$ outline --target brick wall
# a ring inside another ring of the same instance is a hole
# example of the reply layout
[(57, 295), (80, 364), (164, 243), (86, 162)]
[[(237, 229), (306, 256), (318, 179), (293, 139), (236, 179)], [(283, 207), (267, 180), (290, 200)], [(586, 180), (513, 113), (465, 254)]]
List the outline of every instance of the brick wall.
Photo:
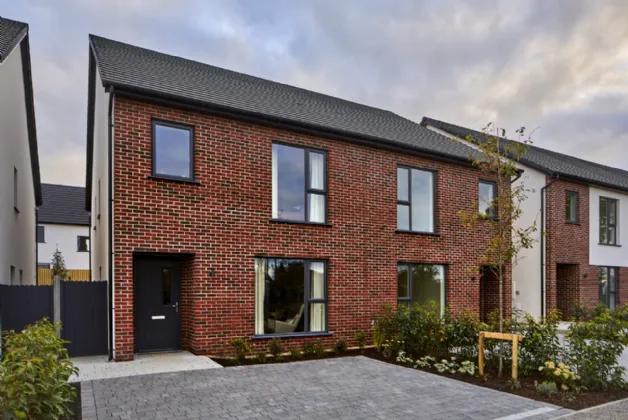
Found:
[[(546, 273), (547, 289), (546, 301), (548, 311), (557, 308), (563, 311), (568, 318), (577, 303), (591, 309), (598, 305), (598, 283), (599, 267), (589, 265), (589, 231), (590, 227), (589, 208), (589, 186), (560, 180), (554, 182), (546, 189), (547, 233)], [(575, 191), (579, 192), (578, 223), (573, 224), (565, 222), (566, 191)], [(628, 303), (628, 268), (621, 268), (619, 275), (619, 288), (618, 299), (620, 304)], [(559, 275), (573, 280), (563, 278), (561, 284), (557, 284)], [(559, 297), (558, 292), (567, 294)], [(573, 267), (563, 266), (568, 264), (577, 266)], [(569, 282), (577, 282), (574, 286)]]
[[(447, 264), (447, 302), (453, 310), (471, 309), (479, 314), (480, 277), (471, 273), (488, 239), (487, 220), (471, 232), (462, 227), (457, 214), (459, 210), (474, 211), (480, 173), (469, 167), (283, 131), (207, 115), (167, 108), (117, 97), (115, 101), (114, 190), (115, 310), (116, 360), (131, 360), (134, 350), (133, 301), (133, 253), (148, 252), (189, 254), (182, 268), (182, 331), (183, 347), (195, 353), (219, 355), (229, 351), (229, 341), (237, 337), (251, 337), (254, 333), (254, 256), (318, 258), (328, 259), (328, 330), (335, 334), (323, 340), (328, 344), (339, 337), (354, 345), (355, 331), (370, 331), (372, 319), (384, 303), (397, 303), (396, 265), (398, 261)], [(325, 149), (328, 153), (328, 226), (271, 223), (271, 146), (273, 140)], [(396, 233), (396, 171), (398, 163), (437, 171), (437, 235)], [(195, 125), (195, 172), (198, 184), (151, 179), (151, 116)], [(510, 270), (508, 266), (504, 303), (510, 308)], [(294, 346), (315, 338), (286, 339), (284, 344)], [(267, 340), (255, 340), (250, 343), (259, 349), (267, 346)]]

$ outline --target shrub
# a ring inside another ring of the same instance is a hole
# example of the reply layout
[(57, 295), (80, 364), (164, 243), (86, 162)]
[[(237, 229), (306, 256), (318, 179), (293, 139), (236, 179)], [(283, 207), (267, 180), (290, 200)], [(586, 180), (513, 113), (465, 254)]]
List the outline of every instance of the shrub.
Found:
[(65, 342), (57, 337), (56, 330), (61, 327), (60, 323), (52, 323), (45, 318), (33, 325), (27, 326), (20, 334), (13, 331), (4, 334), (5, 355), (0, 365), (0, 401), (6, 410), (19, 418), (40, 419), (60, 419), (72, 415), (70, 405), (76, 398), (75, 388), (67, 383), (70, 376), (78, 371), (69, 360), (67, 350), (62, 346)]
[(581, 323), (575, 323), (570, 326), (566, 338), (568, 345), (568, 351), (567, 360), (581, 379), (582, 384), (589, 389), (603, 389), (624, 387), (626, 384), (623, 378), (626, 369), (617, 362), (628, 342), (626, 334), (627, 322), (623, 321), (625, 312), (623, 308), (616, 311), (595, 310), (599, 314), (589, 321)]
[(315, 342), (314, 349), (316, 357), (320, 358), (324, 358), (326, 356), (326, 352), (322, 341), (319, 339)]
[(315, 356), (316, 354), (316, 352), (315, 347), (313, 343), (305, 343), (303, 346), (303, 354), (305, 358), (309, 358)]
[(298, 360), (302, 358), (303, 355), (299, 349), (295, 347), (296, 348), (289, 347), (290, 357), (290, 358), (294, 360)]
[(461, 361), (460, 367), (458, 370), (459, 373), (466, 374), (472, 376), (474, 376), (477, 368), (474, 362), (467, 360), (462, 362)]
[(551, 361), (549, 361), (544, 363), (544, 365), (539, 367), (538, 369), (546, 379), (555, 383), (560, 386), (562, 390), (577, 389), (577, 381), (580, 379), (578, 375), (571, 371), (570, 367), (561, 362), (557, 364)]
[(275, 359), (280, 359), (284, 350), (282, 345), (280, 339), (276, 337), (275, 337), (270, 340), (269, 345), (269, 351)]
[(522, 375), (528, 375), (538, 370), (539, 366), (543, 365), (547, 361), (561, 360), (562, 348), (559, 341), (558, 328), (561, 316), (559, 311), (553, 310), (548, 313), (547, 317), (538, 320), (527, 313), (524, 314), (520, 311), (515, 311), (512, 317), (522, 321), (513, 322), (512, 328), (513, 332), (523, 336), (523, 340), (520, 347), (519, 354), (519, 368)]
[(341, 354), (347, 351), (348, 347), (346, 340), (342, 339), (339, 339), (334, 342), (333, 349), (334, 353), (339, 354)]
[(244, 338), (235, 338), (231, 343), (232, 347), (234, 348), (236, 357), (235, 358), (238, 363), (242, 363), (246, 358), (246, 354), (249, 352), (250, 348), (246, 342)]
[(358, 346), (360, 350), (363, 350), (365, 347), (365, 333), (362, 331), (358, 331), (355, 336), (355, 340), (358, 342)]
[(535, 386), (538, 392), (542, 394), (549, 395), (555, 394), (557, 391), (557, 387), (555, 383), (551, 381), (545, 381), (540, 384), (539, 384), (535, 382)]
[(437, 370), (440, 373), (449, 372), (447, 373), (455, 374), (461, 366), (455, 361), (455, 358), (451, 358), (451, 360), (443, 359), (438, 363), (436, 363), (433, 365)]
[(266, 363), (267, 359), (267, 357), (265, 353), (259, 353), (257, 357), (258, 362), (262, 364)]
[(456, 353), (460, 358), (468, 360), (474, 359), (478, 356), (479, 332), (488, 329), (487, 325), (480, 322), (476, 319), (473, 313), (468, 310), (460, 314), (454, 315), (448, 312), (445, 314), (444, 337), (447, 347), (449, 353)]

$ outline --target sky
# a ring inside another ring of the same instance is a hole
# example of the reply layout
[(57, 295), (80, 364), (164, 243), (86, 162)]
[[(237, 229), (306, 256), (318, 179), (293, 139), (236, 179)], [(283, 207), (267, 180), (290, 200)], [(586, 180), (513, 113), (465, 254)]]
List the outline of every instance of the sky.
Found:
[(524, 1), (444, 0), (239, 0), (0, 0), (0, 16), (29, 23), (40, 163), (43, 182), (84, 186), (88, 60), (88, 37), (90, 33), (389, 110), (416, 121), (426, 116), (480, 130), (490, 121), (514, 136), (514, 130), (524, 125), (538, 146), (628, 170), (628, 0), (528, 0)]

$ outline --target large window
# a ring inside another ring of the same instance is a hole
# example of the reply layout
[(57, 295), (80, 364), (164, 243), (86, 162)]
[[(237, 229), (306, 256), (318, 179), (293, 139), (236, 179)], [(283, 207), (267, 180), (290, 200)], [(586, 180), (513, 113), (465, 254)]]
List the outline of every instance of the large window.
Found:
[(607, 245), (617, 245), (617, 200), (609, 198), (601, 197), (600, 200), (599, 214), (600, 224), (599, 243)]
[(579, 196), (578, 192), (574, 191), (566, 191), (566, 223), (578, 223), (578, 208)]
[(326, 223), (326, 154), (322, 151), (289, 146), (280, 144), (273, 144), (272, 149), (272, 219), (318, 223)]
[(89, 237), (87, 236), (77, 236), (77, 252), (89, 252)]
[(599, 280), (599, 302), (605, 305), (610, 309), (616, 308), (618, 304), (617, 298), (618, 282), (618, 269), (613, 267), (600, 267)]
[(445, 308), (445, 298), (446, 294), (445, 281), (445, 269), (443, 265), (423, 264), (414, 264), (400, 263), (397, 268), (398, 274), (398, 301), (399, 305), (411, 306), (415, 304), (423, 305), (432, 302), (436, 303), (439, 307), (442, 315)]
[(192, 127), (184, 125), (160, 121), (152, 121), (153, 152), (152, 175), (158, 177), (169, 178), (183, 180), (194, 180), (194, 160), (193, 139), (194, 135)]
[(255, 334), (259, 335), (270, 334), (291, 334), (325, 332), (327, 328), (327, 304), (326, 263), (322, 261), (272, 258), (257, 258), (255, 262), (256, 275), (255, 279), (256, 307)]
[(397, 172), (397, 229), (403, 231), (408, 231), (434, 233), (435, 229), (435, 173), (432, 171), (415, 169), (406, 167), (398, 167)]
[(38, 244), (39, 243), (45, 243), (45, 227), (41, 225), (38, 225), (37, 228), (36, 236)]
[(488, 218), (494, 218), (497, 216), (497, 212), (495, 208), (496, 188), (496, 183), (488, 181), (480, 181), (479, 184), (479, 209), (478, 209), (480, 216)]

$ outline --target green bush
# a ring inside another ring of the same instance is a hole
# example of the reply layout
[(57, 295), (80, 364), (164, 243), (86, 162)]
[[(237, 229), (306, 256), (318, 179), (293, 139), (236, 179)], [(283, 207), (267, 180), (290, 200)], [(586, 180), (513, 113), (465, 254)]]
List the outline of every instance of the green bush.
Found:
[(298, 348), (294, 347), (296, 348), (289, 347), (290, 357), (293, 360), (299, 360), (301, 359), (303, 355), (301, 351)]
[(237, 338), (232, 340), (231, 344), (235, 351), (235, 358), (238, 363), (242, 363), (246, 358), (246, 354), (250, 351), (250, 347), (246, 342), (244, 338)]
[(355, 340), (357, 341), (359, 349), (362, 350), (365, 348), (365, 341), (366, 337), (364, 332), (362, 331), (358, 331), (355, 336)]
[(341, 354), (347, 351), (348, 347), (346, 340), (342, 339), (339, 339), (334, 342), (333, 347), (333, 352), (337, 354)]
[(314, 351), (317, 358), (324, 358), (326, 355), (326, 351), (322, 341), (319, 339), (315, 342), (314, 347)]
[(614, 311), (600, 309), (596, 310), (597, 314), (594, 318), (586, 322), (572, 324), (569, 328), (566, 338), (568, 345), (567, 359), (569, 363), (581, 379), (582, 384), (589, 389), (597, 389), (620, 388), (626, 385), (623, 376), (626, 369), (618, 364), (618, 360), (624, 350), (624, 345), (628, 344), (626, 333), (628, 326), (625, 307)]
[(269, 351), (275, 359), (281, 359), (283, 351), (284, 351), (283, 346), (281, 343), (280, 339), (276, 337), (275, 337), (270, 340), (269, 345)]
[(70, 406), (76, 397), (75, 388), (67, 383), (70, 376), (78, 371), (69, 360), (67, 350), (62, 346), (65, 342), (57, 337), (56, 330), (61, 327), (60, 323), (53, 324), (47, 318), (27, 327), (19, 334), (12, 331), (3, 334), (5, 351), (0, 367), (0, 402), (5, 410), (19, 418), (38, 419), (61, 419), (72, 414)]
[(551, 381), (545, 381), (540, 384), (536, 383), (535, 384), (536, 388), (539, 393), (547, 395), (552, 395), (556, 393), (557, 393), (557, 384)]
[(578, 389), (578, 382), (580, 377), (573, 372), (569, 366), (561, 362), (557, 364), (551, 361), (547, 361), (538, 369), (546, 379), (555, 383), (560, 386), (562, 390), (566, 391), (570, 389)]
[(316, 355), (316, 351), (315, 347), (313, 343), (305, 343), (303, 346), (303, 354), (305, 358), (308, 358), (313, 357)]
[(474, 359), (478, 357), (479, 336), (479, 332), (487, 330), (488, 326), (478, 321), (475, 317), (473, 313), (468, 310), (460, 314), (452, 314), (447, 311), (444, 322), (445, 340), (447, 348), (449, 354), (456, 353), (461, 359), (468, 360)]
[(514, 311), (513, 316), (515, 320), (512, 324), (513, 333), (519, 333), (523, 338), (519, 350), (519, 369), (522, 375), (526, 376), (535, 372), (547, 361), (551, 361), (562, 360), (562, 348), (559, 341), (558, 328), (561, 316), (559, 311), (553, 310), (548, 313), (547, 317), (538, 320), (530, 315), (521, 311)]

